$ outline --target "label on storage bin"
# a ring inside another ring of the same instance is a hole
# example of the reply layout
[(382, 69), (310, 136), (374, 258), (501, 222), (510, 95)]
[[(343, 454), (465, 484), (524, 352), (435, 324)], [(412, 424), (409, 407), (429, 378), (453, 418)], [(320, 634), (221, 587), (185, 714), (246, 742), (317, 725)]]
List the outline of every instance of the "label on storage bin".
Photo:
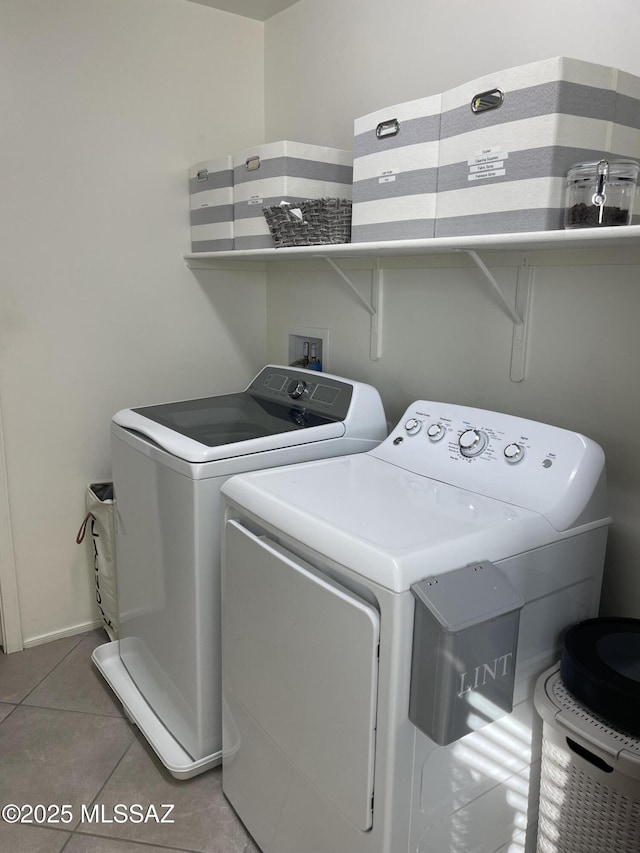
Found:
[(397, 169), (386, 169), (379, 173), (378, 182), (380, 184), (391, 182), (396, 180)]
[(469, 166), (500, 161), (508, 158), (508, 152), (502, 152), (500, 147), (490, 147), (481, 149), (475, 151), (472, 158), (467, 161)]
[(249, 197), (248, 201), (248, 205), (262, 205), (263, 203), (263, 196), (259, 195), (253, 195)]
[(494, 178), (506, 175), (506, 169), (494, 169), (489, 171), (479, 172), (468, 175), (468, 181), (474, 181)]
[(506, 172), (504, 161), (508, 158), (508, 152), (501, 151), (500, 146), (481, 149), (475, 151), (473, 157), (467, 160), (467, 164), (469, 167), (468, 181), (473, 181), (484, 180), (504, 176)]

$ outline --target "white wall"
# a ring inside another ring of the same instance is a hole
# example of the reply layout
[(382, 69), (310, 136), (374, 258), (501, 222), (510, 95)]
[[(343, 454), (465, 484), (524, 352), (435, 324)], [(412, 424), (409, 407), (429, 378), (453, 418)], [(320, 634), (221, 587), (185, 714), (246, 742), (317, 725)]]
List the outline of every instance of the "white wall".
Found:
[[(418, 398), (450, 400), (518, 414), (584, 432), (603, 445), (607, 458), (613, 526), (610, 534), (602, 612), (640, 617), (640, 458), (636, 438), (640, 412), (640, 337), (635, 329), (640, 312), (640, 250), (623, 253), (553, 253), (532, 255), (529, 260), (537, 265), (532, 304), (528, 373), (524, 382), (516, 384), (508, 379), (512, 326), (475, 270), (451, 259), (434, 260), (430, 269), (392, 269), (385, 273), (383, 356), (377, 363), (369, 360), (369, 317), (335, 275), (318, 268), (292, 269), (281, 264), (268, 275), (268, 357), (274, 361), (284, 357), (287, 330), (298, 327), (328, 328), (331, 357), (325, 368), (373, 382), (383, 395), (390, 420), (395, 421), (410, 402)], [(438, 92), (491, 71), (561, 54), (620, 67), (640, 76), (640, 12), (634, 0), (611, 0), (604, 9), (599, 0), (542, 1), (526, 5), (497, 0), (481, 5), (466, 0), (396, 0), (304, 0), (265, 24), (266, 136), (350, 147), (354, 118), (375, 109)], [(507, 290), (513, 287), (519, 257), (490, 256), (485, 258)], [(354, 270), (353, 277), (368, 297), (369, 272)]]
[[(640, 13), (634, 0), (570, 0), (523, 5), (494, 0), (489, 4), (409, 0), (303, 0), (265, 25), (180, 0), (3, 0), (0, 33), (0, 171), (0, 378), (11, 516), (23, 633), (28, 643), (85, 625), (95, 618), (89, 561), (73, 540), (83, 514), (85, 483), (110, 478), (108, 424), (118, 407), (237, 388), (267, 359), (285, 359), (286, 330), (308, 326), (330, 328), (330, 369), (373, 381), (381, 389), (391, 421), (417, 396), (448, 398), (511, 411), (583, 430), (602, 443), (607, 453), (614, 523), (608, 557), (605, 609), (640, 616), (640, 529), (640, 466), (636, 461), (639, 347), (633, 321), (640, 309), (639, 258), (631, 252), (621, 265), (580, 266), (566, 253), (541, 258), (535, 286), (529, 368), (526, 382), (516, 385), (507, 379), (511, 326), (471, 269), (394, 270), (387, 273), (383, 358), (378, 363), (368, 360), (368, 318), (335, 277), (319, 269), (295, 271), (288, 267), (269, 275), (267, 330), (264, 325), (266, 298), (261, 274), (188, 271), (180, 256), (188, 246), (186, 171), (191, 163), (268, 140), (287, 138), (350, 147), (353, 118), (374, 109), (441, 90), (492, 70), (563, 53), (640, 72)], [(506, 287), (514, 280), (513, 258), (489, 259)], [(354, 275), (366, 296), (369, 273), (355, 270)]]
[(263, 24), (179, 0), (3, 0), (0, 30), (0, 174), (0, 394), (3, 406), (8, 480), (22, 627), (27, 644), (91, 622), (96, 618), (88, 553), (73, 541), (84, 512), (85, 484), (110, 478), (109, 420), (117, 408), (234, 389), (244, 384), (265, 361), (264, 284), (260, 276), (216, 276), (188, 271), (180, 255), (189, 248), (187, 171), (191, 163), (239, 150), (262, 140), (264, 132)]
[(609, 0), (605, 7), (599, 0), (541, 0), (530, 4), (501, 0), (479, 3), (474, 0), (302, 0), (265, 24), (266, 140), (289, 139), (351, 148), (354, 118), (374, 110), (444, 90), (490, 72), (552, 56), (568, 56), (614, 66), (640, 75), (640, 8), (635, 0)]

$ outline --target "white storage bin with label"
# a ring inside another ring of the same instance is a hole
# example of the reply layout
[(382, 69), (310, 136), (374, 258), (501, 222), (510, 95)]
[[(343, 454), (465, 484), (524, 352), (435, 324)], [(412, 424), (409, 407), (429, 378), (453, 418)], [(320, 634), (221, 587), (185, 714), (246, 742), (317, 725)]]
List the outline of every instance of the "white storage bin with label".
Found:
[(352, 152), (341, 149), (288, 141), (278, 141), (242, 151), (234, 156), (234, 233), (236, 249), (259, 249), (273, 247), (274, 243), (262, 210), (263, 206), (277, 205), (282, 201), (290, 202), (328, 197), (352, 199)]
[(352, 242), (361, 242), (427, 238), (434, 237), (441, 96), (435, 95), (392, 106), (356, 119), (354, 125)]
[(437, 237), (562, 229), (565, 180), (569, 168), (575, 163), (609, 156), (637, 158), (640, 153), (640, 79), (608, 67), (562, 57), (525, 65), (488, 75), (443, 93), (439, 156), (437, 209), (435, 233)]
[(230, 155), (193, 165), (189, 172), (190, 215), (192, 252), (228, 251), (234, 249), (233, 194), (233, 159)]

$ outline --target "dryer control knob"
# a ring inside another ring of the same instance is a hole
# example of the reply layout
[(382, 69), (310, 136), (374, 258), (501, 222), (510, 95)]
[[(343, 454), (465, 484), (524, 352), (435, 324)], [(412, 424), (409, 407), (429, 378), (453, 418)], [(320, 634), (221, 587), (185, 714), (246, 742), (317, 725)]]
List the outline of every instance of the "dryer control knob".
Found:
[(305, 391), (307, 387), (307, 383), (302, 380), (293, 379), (287, 387), (287, 392), (290, 397), (294, 399), (297, 399), (301, 397)]
[(441, 440), (444, 436), (446, 432), (445, 428), (442, 424), (438, 423), (433, 423), (429, 425), (427, 430), (427, 434), (429, 438), (432, 442), (437, 442)]
[(415, 418), (411, 418), (406, 421), (404, 426), (406, 431), (409, 435), (413, 435), (418, 433), (422, 426), (421, 422)]
[(511, 464), (515, 464), (519, 462), (524, 458), (525, 452), (523, 447), (516, 443), (510, 443), (503, 449), (504, 456), (507, 462)]
[(466, 457), (474, 457), (480, 454), (485, 448), (487, 444), (487, 438), (485, 434), (478, 430), (474, 429), (467, 429), (459, 436), (459, 446), (461, 454)]

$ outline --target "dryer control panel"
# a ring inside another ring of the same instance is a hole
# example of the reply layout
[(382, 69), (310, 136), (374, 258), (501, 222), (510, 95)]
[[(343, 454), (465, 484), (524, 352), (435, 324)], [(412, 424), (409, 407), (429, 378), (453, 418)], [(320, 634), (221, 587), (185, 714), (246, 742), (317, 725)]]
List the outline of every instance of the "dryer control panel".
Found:
[[(412, 472), (539, 512), (559, 530), (607, 516), (603, 451), (596, 443), (581, 434), (535, 421), (470, 407), (420, 400), (411, 405), (386, 440), (370, 454)], [(587, 497), (593, 494), (588, 511), (594, 518), (584, 517)]]

